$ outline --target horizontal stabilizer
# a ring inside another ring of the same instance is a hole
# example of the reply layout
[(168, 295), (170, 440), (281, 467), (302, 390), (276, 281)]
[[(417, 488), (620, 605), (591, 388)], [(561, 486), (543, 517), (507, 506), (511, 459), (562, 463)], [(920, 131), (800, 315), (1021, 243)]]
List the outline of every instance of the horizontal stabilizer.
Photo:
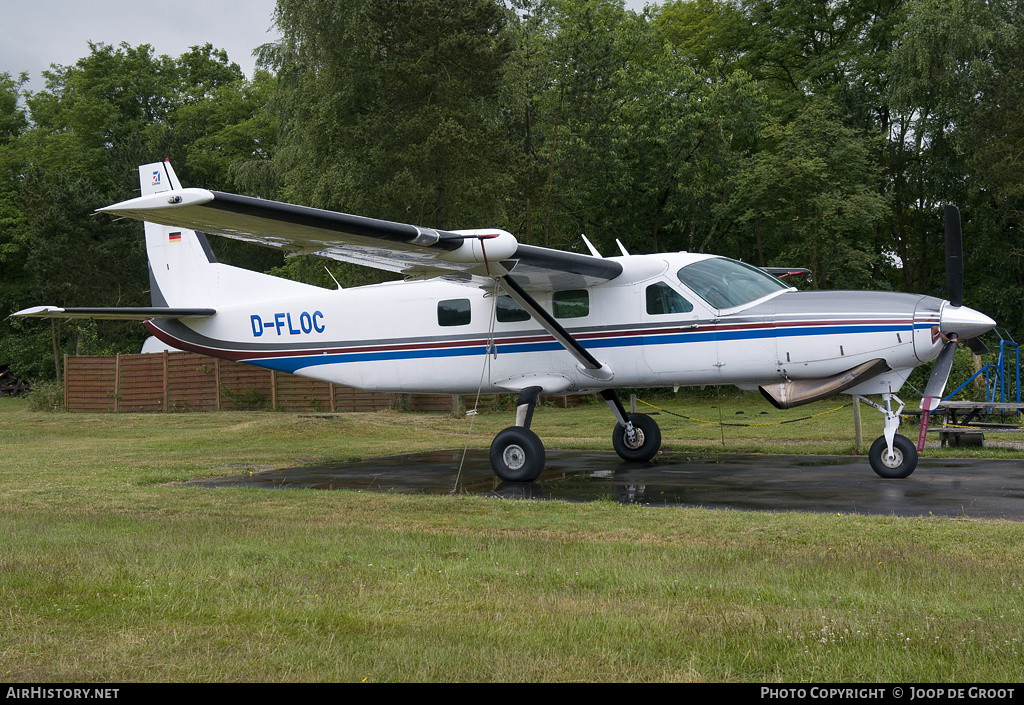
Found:
[(114, 320), (134, 320), (143, 321), (153, 319), (203, 318), (214, 316), (217, 310), (209, 308), (130, 307), (82, 308), (63, 308), (51, 306), (36, 306), (19, 311), (10, 315), (21, 317)]
[(789, 276), (807, 276), (811, 275), (811, 270), (806, 268), (793, 268), (771, 267), (764, 267), (760, 269), (780, 279)]

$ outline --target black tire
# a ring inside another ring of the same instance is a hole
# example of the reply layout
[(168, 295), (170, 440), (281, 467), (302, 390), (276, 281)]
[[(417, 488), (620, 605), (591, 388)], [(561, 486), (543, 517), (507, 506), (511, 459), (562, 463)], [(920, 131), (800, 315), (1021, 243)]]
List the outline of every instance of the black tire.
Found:
[(616, 424), (612, 438), (613, 446), (617, 454), (624, 460), (642, 462), (648, 461), (655, 457), (661, 447), (661, 432), (656, 422), (649, 416), (639, 413), (630, 413), (627, 418), (632, 422), (636, 435), (636, 441), (631, 444), (628, 439), (625, 427), (620, 424)]
[(916, 446), (907, 438), (898, 434), (894, 436), (893, 449), (896, 458), (892, 461), (887, 460), (888, 447), (884, 436), (878, 438), (872, 445), (869, 451), (869, 462), (874, 472), (881, 477), (891, 479), (901, 479), (910, 476), (916, 468), (918, 461), (918, 454)]
[(532, 482), (540, 475), (545, 466), (546, 456), (543, 444), (537, 435), (528, 429), (517, 426), (509, 427), (498, 433), (490, 447), (490, 460), (493, 471), (502, 480), (508, 482)]

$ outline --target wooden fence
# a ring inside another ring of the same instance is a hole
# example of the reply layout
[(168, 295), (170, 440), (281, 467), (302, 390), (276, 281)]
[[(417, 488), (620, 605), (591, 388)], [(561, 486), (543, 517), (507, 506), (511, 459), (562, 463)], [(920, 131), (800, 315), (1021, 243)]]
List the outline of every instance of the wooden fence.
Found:
[[(106, 356), (64, 356), (64, 401), (66, 410), (84, 412), (206, 411), (223, 409), (260, 408), (299, 411), (369, 411), (389, 408), (395, 404), (395, 394), (370, 392), (192, 353), (166, 351), (161, 353)], [(452, 396), (445, 394), (411, 394), (409, 402), (409, 410), (451, 413)]]

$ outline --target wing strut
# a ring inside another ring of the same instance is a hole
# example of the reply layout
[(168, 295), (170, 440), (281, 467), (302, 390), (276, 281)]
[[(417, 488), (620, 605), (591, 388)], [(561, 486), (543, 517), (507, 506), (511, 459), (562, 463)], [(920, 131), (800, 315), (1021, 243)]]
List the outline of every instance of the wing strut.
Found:
[(610, 368), (595, 357), (585, 348), (549, 313), (516, 282), (508, 274), (497, 277), (501, 287), (521, 306), (578, 361), (581, 371), (597, 380), (606, 381), (610, 380), (613, 374)]

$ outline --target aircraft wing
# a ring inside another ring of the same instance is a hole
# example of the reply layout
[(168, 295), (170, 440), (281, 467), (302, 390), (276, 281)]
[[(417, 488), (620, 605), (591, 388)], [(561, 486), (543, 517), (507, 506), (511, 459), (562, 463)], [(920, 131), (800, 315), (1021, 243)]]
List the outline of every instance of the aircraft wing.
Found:
[(518, 243), (512, 234), (498, 229), (484, 230), (445, 231), (203, 189), (189, 188), (154, 193), (99, 209), (104, 212), (164, 225), (181, 227), (283, 249), (288, 254), (310, 254), (400, 273), (411, 279), (439, 277), (479, 285), (490, 282), (492, 276), (510, 274), (527, 290), (578, 288), (592, 286), (619, 276), (623, 267), (616, 261)]

